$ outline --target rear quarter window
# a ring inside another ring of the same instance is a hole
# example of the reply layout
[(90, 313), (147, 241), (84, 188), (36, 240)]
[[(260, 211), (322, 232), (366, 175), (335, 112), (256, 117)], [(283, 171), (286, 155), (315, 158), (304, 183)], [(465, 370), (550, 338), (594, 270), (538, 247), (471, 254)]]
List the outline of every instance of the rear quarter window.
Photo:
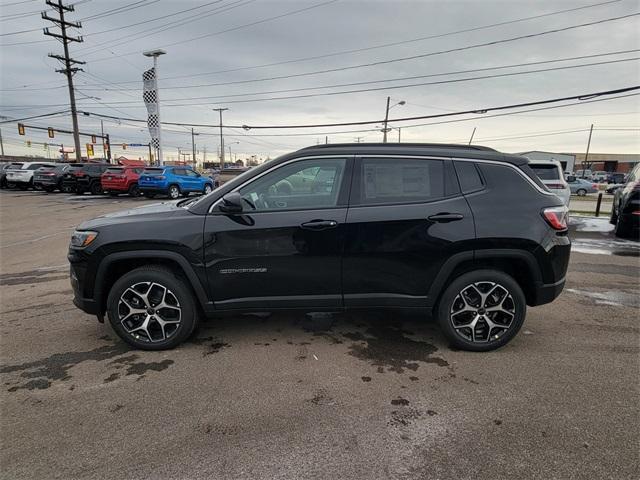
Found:
[(484, 185), (478, 170), (475, 164), (471, 162), (455, 161), (454, 164), (462, 192), (467, 193), (482, 189)]

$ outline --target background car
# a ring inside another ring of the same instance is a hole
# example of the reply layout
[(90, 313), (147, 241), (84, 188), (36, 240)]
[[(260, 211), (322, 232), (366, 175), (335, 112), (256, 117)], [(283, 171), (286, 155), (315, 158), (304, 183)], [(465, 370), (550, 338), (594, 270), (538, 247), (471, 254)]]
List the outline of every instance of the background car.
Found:
[(217, 183), (216, 188), (222, 185), (240, 175), (250, 169), (246, 167), (242, 167), (240, 168), (227, 168), (219, 171), (217, 178)]
[(83, 163), (72, 163), (66, 171), (62, 176), (61, 187), (62, 191), (66, 193), (71, 193), (76, 191), (77, 183), (77, 173), (81, 171), (85, 164)]
[(64, 175), (68, 170), (71, 164), (59, 164), (54, 166), (44, 166), (34, 172), (33, 179), (34, 188), (43, 190), (47, 192), (54, 192), (56, 189), (62, 191), (62, 180)]
[(575, 194), (579, 196), (583, 196), (589, 193), (597, 193), (598, 189), (597, 185), (590, 181), (584, 179), (573, 177), (569, 177), (567, 183), (571, 192), (571, 194)]
[(7, 170), (11, 168), (13, 169), (17, 169), (21, 168), (22, 164), (21, 162), (9, 162), (11, 163), (6, 163), (1, 165), (0, 168), (0, 188), (7, 188), (6, 174)]
[(615, 191), (624, 186), (624, 183), (619, 183), (615, 184), (610, 184), (606, 186), (605, 192), (608, 194), (613, 194), (616, 192)]
[(140, 175), (145, 168), (142, 167), (112, 166), (107, 168), (101, 176), (101, 184), (104, 191), (111, 195), (115, 195), (123, 193), (128, 193), (131, 197), (136, 197), (140, 195), (138, 180)]
[(33, 176), (35, 171), (44, 166), (51, 166), (55, 168), (56, 164), (52, 162), (23, 162), (19, 168), (8, 168), (6, 171), (6, 177), (7, 185), (9, 188), (16, 186), (22, 190), (26, 190), (33, 187)]
[(142, 194), (150, 198), (159, 194), (166, 195), (173, 199), (177, 199), (180, 195), (187, 196), (192, 192), (208, 194), (213, 190), (213, 180), (207, 176), (203, 176), (186, 166), (162, 166), (158, 167), (149, 167), (144, 169), (138, 180), (139, 187)]
[(625, 182), (625, 174), (623, 173), (619, 173), (613, 172), (615, 173), (609, 173), (607, 177), (607, 183), (612, 184), (624, 184)]
[(592, 178), (592, 172), (589, 168), (584, 170), (580, 169), (581, 170), (576, 170), (575, 175), (577, 178), (581, 178), (589, 180)]
[(554, 160), (530, 160), (529, 166), (537, 175), (545, 186), (555, 194), (560, 197), (565, 205), (569, 204), (571, 192), (567, 183), (564, 179), (564, 175), (560, 163)]
[(627, 178), (627, 183), (622, 187), (615, 191), (611, 215), (610, 222), (615, 225), (615, 235), (621, 237), (629, 237), (640, 238), (640, 164), (637, 164), (633, 169)]
[(594, 171), (592, 175), (591, 179), (595, 182), (601, 183), (606, 181), (609, 175), (609, 173), (604, 171)]
[(75, 172), (76, 180), (76, 194), (81, 195), (88, 191), (93, 195), (98, 195), (103, 193), (103, 190), (101, 182), (101, 175), (112, 165), (107, 163), (86, 163), (80, 169)]

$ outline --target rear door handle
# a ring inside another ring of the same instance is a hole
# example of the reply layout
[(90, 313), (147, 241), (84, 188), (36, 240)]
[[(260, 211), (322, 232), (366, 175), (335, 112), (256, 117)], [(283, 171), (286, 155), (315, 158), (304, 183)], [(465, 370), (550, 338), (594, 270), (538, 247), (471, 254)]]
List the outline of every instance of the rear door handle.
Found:
[(463, 219), (465, 217), (461, 214), (457, 213), (444, 213), (444, 212), (428, 216), (428, 220), (441, 223), (446, 223)]
[(308, 222), (301, 224), (301, 228), (305, 229), (314, 230), (322, 230), (331, 228), (335, 228), (338, 224), (335, 220), (313, 220)]

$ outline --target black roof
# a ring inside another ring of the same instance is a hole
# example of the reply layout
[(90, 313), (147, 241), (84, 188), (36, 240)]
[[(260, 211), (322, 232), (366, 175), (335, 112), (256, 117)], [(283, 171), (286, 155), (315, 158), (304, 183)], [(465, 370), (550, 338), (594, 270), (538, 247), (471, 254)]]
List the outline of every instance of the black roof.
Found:
[(340, 143), (338, 144), (329, 144), (313, 145), (302, 149), (297, 152), (310, 152), (317, 151), (322, 153), (367, 155), (378, 154), (401, 155), (425, 155), (492, 160), (497, 161), (502, 161), (519, 165), (528, 163), (528, 159), (518, 155), (506, 154), (485, 146), (456, 144), (420, 143)]

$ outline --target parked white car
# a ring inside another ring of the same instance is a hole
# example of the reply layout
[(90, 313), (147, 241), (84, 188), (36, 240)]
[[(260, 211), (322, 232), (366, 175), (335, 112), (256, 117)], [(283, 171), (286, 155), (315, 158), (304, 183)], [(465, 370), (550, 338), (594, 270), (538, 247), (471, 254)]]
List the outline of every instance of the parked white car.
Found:
[(587, 180), (591, 180), (592, 178), (592, 171), (589, 169), (584, 170), (580, 169), (581, 170), (576, 170), (575, 175), (576, 178), (583, 178)]
[(605, 171), (594, 171), (592, 175), (591, 179), (595, 182), (606, 182), (609, 173)]
[(570, 199), (571, 191), (564, 177), (564, 173), (561, 165), (558, 161), (552, 160), (530, 160), (529, 167), (535, 172), (546, 187), (559, 197), (560, 197), (564, 204), (568, 206)]
[(21, 168), (10, 168), (6, 170), (6, 183), (9, 188), (16, 186), (21, 189), (25, 190), (29, 188), (33, 187), (33, 175), (36, 170), (44, 166), (55, 166), (56, 164), (52, 162), (23, 162)]

